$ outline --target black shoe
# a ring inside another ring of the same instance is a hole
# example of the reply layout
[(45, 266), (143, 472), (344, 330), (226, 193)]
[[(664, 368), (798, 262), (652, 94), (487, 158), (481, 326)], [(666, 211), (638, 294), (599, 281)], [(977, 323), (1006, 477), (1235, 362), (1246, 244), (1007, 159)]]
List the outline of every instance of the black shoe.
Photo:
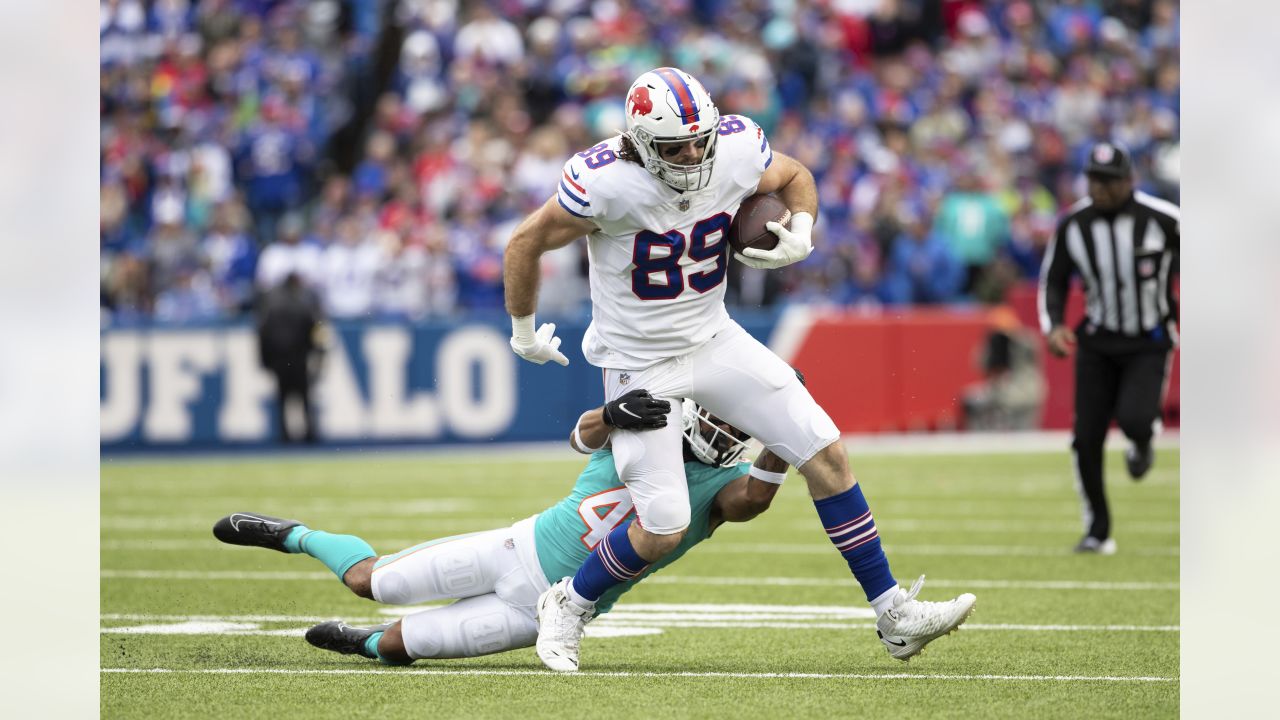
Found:
[(305, 641), (318, 648), (349, 655), (356, 654), (375, 660), (379, 659), (376, 654), (371, 654), (364, 645), (372, 634), (384, 631), (390, 627), (392, 623), (367, 628), (353, 627), (341, 621), (334, 620), (320, 623), (310, 628), (305, 634)]
[(300, 521), (283, 519), (259, 514), (245, 513), (234, 513), (217, 521), (213, 527), (213, 534), (219, 540), (227, 544), (267, 548), (287, 553), (284, 543), (291, 529), (300, 525)]
[(1140, 480), (1147, 474), (1154, 462), (1154, 451), (1151, 443), (1140, 446), (1134, 444), (1126, 451), (1125, 458), (1127, 469), (1130, 476), (1135, 481)]

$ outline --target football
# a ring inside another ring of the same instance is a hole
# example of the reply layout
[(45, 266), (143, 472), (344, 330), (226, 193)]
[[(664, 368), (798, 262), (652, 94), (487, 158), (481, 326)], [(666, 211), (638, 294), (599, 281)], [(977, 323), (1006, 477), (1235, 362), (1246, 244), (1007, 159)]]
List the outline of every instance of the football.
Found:
[(728, 232), (729, 243), (736, 253), (748, 248), (767, 250), (773, 249), (778, 244), (778, 237), (766, 229), (766, 223), (775, 221), (787, 227), (790, 221), (791, 213), (784, 203), (774, 195), (766, 194), (759, 194), (750, 197), (743, 201), (731, 223)]

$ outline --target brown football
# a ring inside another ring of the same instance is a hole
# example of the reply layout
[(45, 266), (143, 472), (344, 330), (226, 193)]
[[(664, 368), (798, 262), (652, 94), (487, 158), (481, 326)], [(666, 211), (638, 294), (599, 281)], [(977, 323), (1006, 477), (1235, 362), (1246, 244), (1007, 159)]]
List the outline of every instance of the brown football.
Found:
[(790, 211), (780, 199), (771, 194), (760, 194), (749, 197), (742, 202), (728, 230), (729, 243), (736, 253), (748, 248), (767, 250), (773, 249), (778, 244), (778, 237), (766, 229), (766, 223), (775, 221), (787, 228), (791, 217)]

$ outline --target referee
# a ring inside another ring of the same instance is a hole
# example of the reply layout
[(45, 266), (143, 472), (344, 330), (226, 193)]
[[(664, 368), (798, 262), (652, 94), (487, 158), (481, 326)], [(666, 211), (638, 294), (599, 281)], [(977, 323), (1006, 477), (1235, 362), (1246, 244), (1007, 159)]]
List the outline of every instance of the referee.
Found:
[[(1157, 427), (1169, 358), (1176, 341), (1177, 305), (1171, 289), (1170, 276), (1176, 275), (1180, 240), (1179, 207), (1134, 189), (1131, 157), (1120, 145), (1104, 142), (1093, 146), (1085, 168), (1089, 197), (1072, 206), (1058, 224), (1043, 261), (1039, 289), (1040, 322), (1051, 353), (1064, 358), (1076, 349), (1073, 456), (1084, 512), (1085, 535), (1075, 548), (1075, 552), (1109, 554), (1116, 552), (1104, 487), (1103, 452), (1106, 435), (1113, 418), (1132, 444), (1125, 456), (1128, 472), (1136, 481), (1146, 474), (1155, 459), (1151, 444)], [(1074, 330), (1063, 323), (1066, 300), (1072, 274), (1082, 278), (1086, 300), (1085, 317)]]

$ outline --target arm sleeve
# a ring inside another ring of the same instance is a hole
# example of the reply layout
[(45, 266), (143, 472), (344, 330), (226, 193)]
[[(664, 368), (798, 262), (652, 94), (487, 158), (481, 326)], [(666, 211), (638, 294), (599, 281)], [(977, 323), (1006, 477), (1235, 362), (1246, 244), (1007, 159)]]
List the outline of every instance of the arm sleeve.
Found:
[(1042, 332), (1047, 335), (1054, 326), (1062, 324), (1064, 320), (1065, 307), (1072, 266), (1069, 254), (1064, 246), (1065, 242), (1065, 229), (1069, 221), (1065, 219), (1059, 223), (1056, 231), (1047, 248), (1042, 264), (1038, 295), (1038, 307)]

